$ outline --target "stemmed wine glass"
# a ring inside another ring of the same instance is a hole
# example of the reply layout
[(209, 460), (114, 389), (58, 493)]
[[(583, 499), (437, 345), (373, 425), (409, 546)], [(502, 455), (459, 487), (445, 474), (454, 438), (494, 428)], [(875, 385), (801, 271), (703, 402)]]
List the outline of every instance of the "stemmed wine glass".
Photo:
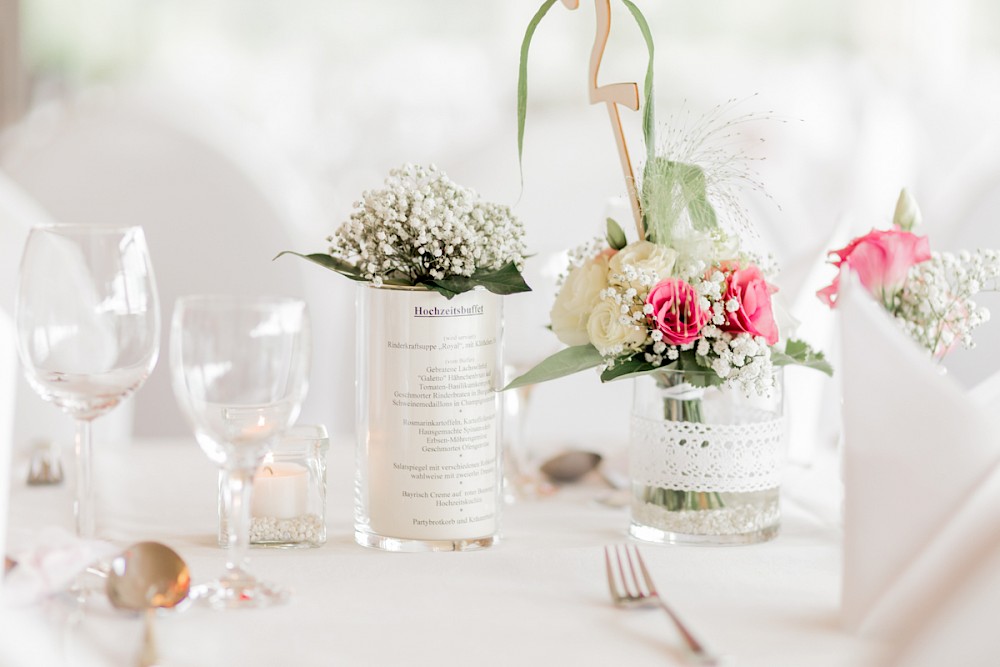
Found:
[[(550, 321), (550, 312), (557, 290), (558, 275), (569, 265), (566, 251), (542, 252), (526, 263), (525, 278), (532, 287), (532, 292), (505, 303), (505, 320), (519, 323), (517, 327), (504, 328), (505, 384), (528, 371), (547, 357), (560, 349), (561, 345), (553, 334), (543, 331)], [(526, 385), (504, 393), (505, 416), (510, 423), (504, 423), (504, 453), (506, 496), (508, 502), (535, 498), (552, 492), (553, 488), (539, 470), (541, 452), (531, 436), (529, 425), (529, 412), (534, 385)]]
[(142, 385), (156, 364), (159, 349), (160, 315), (155, 279), (143, 230), (137, 226), (117, 226), (53, 224), (35, 227), (30, 231), (21, 260), (15, 315), (18, 351), (28, 382), (43, 399), (51, 402), (75, 419), (76, 497), (74, 506), (77, 536), (87, 539), (94, 537), (96, 531), (91, 464), (91, 421), (109, 411)]
[(306, 306), (302, 301), (283, 297), (185, 296), (177, 300), (172, 322), (170, 355), (174, 392), (194, 431), (201, 449), (222, 469), (222, 489), (226, 535), (226, 571), (218, 580), (194, 590), (193, 596), (217, 608), (259, 607), (286, 601), (287, 591), (258, 581), (244, 569), (247, 555), (252, 478), (268, 449), (273, 446), (297, 417), (307, 389), (310, 330)]

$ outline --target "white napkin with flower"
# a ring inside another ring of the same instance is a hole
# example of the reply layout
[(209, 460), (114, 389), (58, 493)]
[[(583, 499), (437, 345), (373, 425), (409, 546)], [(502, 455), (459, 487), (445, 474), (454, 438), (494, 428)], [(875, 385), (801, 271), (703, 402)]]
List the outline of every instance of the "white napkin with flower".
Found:
[[(842, 612), (845, 625), (859, 633), (893, 639), (902, 649), (901, 660), (911, 660), (914, 641), (928, 641), (927, 634), (947, 608), (955, 612), (957, 591), (967, 590), (963, 582), (972, 572), (984, 576), (981, 563), (1000, 563), (1000, 429), (996, 420), (937, 366), (922, 349), (908, 338), (850, 274), (844, 272), (838, 306), (841, 335), (844, 438), (843, 471), (845, 489)], [(997, 605), (989, 615), (976, 616), (974, 603), (962, 616), (965, 627), (978, 627), (981, 640), (1000, 649), (1000, 635), (992, 627)], [(942, 647), (953, 642), (947, 634), (939, 636)]]
[(51, 527), (40, 530), (31, 542), (12, 554), (17, 564), (7, 575), (0, 600), (4, 605), (17, 607), (34, 603), (46, 596), (66, 589), (81, 572), (102, 560), (108, 560), (121, 551), (110, 543), (99, 540), (84, 540), (63, 529)]

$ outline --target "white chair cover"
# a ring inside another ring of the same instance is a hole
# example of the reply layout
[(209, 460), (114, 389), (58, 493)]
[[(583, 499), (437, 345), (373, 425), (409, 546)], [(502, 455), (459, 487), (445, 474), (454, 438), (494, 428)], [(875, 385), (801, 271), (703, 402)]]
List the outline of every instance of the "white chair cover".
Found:
[[(157, 277), (163, 317), (163, 332), (159, 364), (135, 398), (134, 435), (149, 437), (191, 434), (172, 397), (169, 374), (169, 325), (175, 298), (188, 293), (279, 294), (303, 297), (310, 293), (315, 334), (313, 379), (310, 404), (317, 408), (305, 410), (302, 418), (325, 422), (334, 429), (350, 427), (352, 389), (350, 360), (353, 356), (353, 336), (337, 340), (336, 322), (352, 312), (352, 293), (346, 284), (337, 293), (338, 278), (293, 257), (270, 261), (283, 249), (322, 251), (324, 232), (308, 232), (306, 240), (295, 241), (293, 224), (274, 203), (279, 199), (270, 196), (281, 174), (268, 177), (274, 170), (248, 168), (224, 130), (186, 118), (177, 99), (165, 101), (132, 94), (117, 94), (80, 101), (52, 113), (31, 118), (11, 138), (0, 155), (0, 164), (16, 182), (59, 221), (142, 225), (145, 229)], [(336, 390), (347, 392), (337, 401)], [(351, 333), (353, 325), (339, 328)]]

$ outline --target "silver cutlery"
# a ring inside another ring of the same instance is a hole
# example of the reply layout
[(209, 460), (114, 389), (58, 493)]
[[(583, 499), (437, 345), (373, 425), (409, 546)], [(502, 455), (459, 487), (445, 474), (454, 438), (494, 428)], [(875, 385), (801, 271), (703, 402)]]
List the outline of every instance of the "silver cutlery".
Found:
[(106, 590), (109, 601), (116, 608), (146, 614), (141, 648), (136, 663), (137, 667), (155, 667), (160, 664), (154, 633), (154, 615), (158, 609), (175, 607), (187, 598), (190, 590), (190, 575), (188, 567), (181, 557), (168, 546), (155, 542), (141, 542), (131, 546), (113, 560), (106, 581)]
[(64, 476), (58, 449), (53, 441), (46, 440), (37, 440), (32, 443), (32, 451), (30, 461), (27, 484), (33, 486), (62, 484)]
[(695, 636), (657, 592), (655, 585), (637, 548), (631, 545), (605, 546), (605, 559), (609, 590), (614, 604), (621, 607), (646, 607), (655, 606), (664, 610), (675, 626), (686, 646), (690, 664), (714, 666), (732, 665), (727, 658), (708, 649), (702, 641)]

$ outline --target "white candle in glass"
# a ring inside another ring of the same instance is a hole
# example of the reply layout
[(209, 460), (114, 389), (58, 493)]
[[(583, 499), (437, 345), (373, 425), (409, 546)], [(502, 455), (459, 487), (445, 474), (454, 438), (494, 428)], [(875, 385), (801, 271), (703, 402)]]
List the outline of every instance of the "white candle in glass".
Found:
[(307, 467), (295, 463), (280, 462), (263, 464), (258, 469), (254, 478), (251, 506), (251, 514), (257, 518), (270, 517), (281, 519), (290, 519), (305, 515), (307, 508), (309, 475)]

